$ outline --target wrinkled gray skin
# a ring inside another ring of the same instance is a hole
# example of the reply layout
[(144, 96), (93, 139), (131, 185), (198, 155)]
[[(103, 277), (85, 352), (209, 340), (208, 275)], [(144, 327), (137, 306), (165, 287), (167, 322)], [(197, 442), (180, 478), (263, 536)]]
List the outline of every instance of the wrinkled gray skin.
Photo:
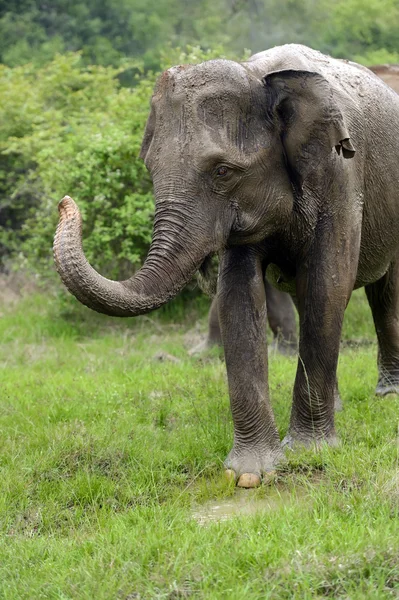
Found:
[[(270, 349), (284, 355), (291, 356), (297, 354), (297, 343), (295, 313), (293, 303), (289, 294), (280, 291), (274, 288), (265, 278), (264, 283), (265, 287), (267, 311), (267, 318), (269, 326), (273, 333), (274, 338)], [(220, 328), (218, 312), (218, 304), (217, 295), (213, 299), (208, 316), (208, 329), (206, 339), (190, 351), (190, 355), (200, 354), (210, 348), (217, 345), (222, 346), (222, 336)]]
[[(269, 283), (266, 276), (264, 283), (265, 287), (268, 324), (273, 333), (274, 338), (272, 344), (272, 349), (284, 355), (294, 355), (297, 349), (296, 330), (294, 307), (289, 294), (278, 290)], [(190, 351), (191, 355), (200, 353), (216, 345), (222, 346), (222, 336), (219, 322), (217, 297), (214, 297), (208, 315), (208, 329), (206, 339)], [(399, 65), (375, 65), (368, 68), (399, 94)], [(335, 403), (335, 407), (339, 409), (342, 407), (341, 401), (337, 392)]]
[[(265, 286), (267, 310), (267, 319), (274, 336), (273, 345), (274, 349), (284, 355), (292, 355), (296, 353), (296, 325), (293, 304), (290, 298), (289, 294), (276, 289), (265, 279)], [(222, 345), (222, 339), (219, 322), (218, 313), (218, 304), (216, 296), (212, 302), (208, 316), (208, 329), (206, 339), (190, 351), (191, 354), (195, 354), (216, 345)], [(368, 68), (399, 94), (399, 65), (377, 65), (368, 67)]]
[(177, 66), (162, 74), (155, 89), (141, 153), (153, 178), (156, 202), (153, 242), (144, 266), (131, 280), (113, 283), (97, 274), (87, 262), (82, 251), (79, 210), (69, 197), (62, 200), (60, 222), (55, 240), (55, 257), (58, 270), (66, 286), (81, 302), (98, 311), (117, 316), (133, 316), (156, 309), (179, 292), (210, 253), (219, 251), (221, 260), (218, 291), (219, 310), (234, 427), (234, 445), (224, 464), (237, 475), (268, 473), (282, 457), (282, 449), (269, 400), (266, 340), (266, 308), (264, 275), (267, 265), (272, 265), (274, 286), (295, 296), (300, 316), (299, 356), (289, 431), (282, 445), (335, 443), (334, 392), (342, 321), (352, 290), (364, 285), (373, 315), (379, 343), (379, 376), (377, 391), (380, 395), (399, 390), (399, 97), (368, 69), (324, 56), (301, 45), (286, 45), (255, 55), (243, 64), (220, 59), (193, 66)]
[[(268, 324), (273, 332), (274, 338), (270, 348), (271, 352), (276, 351), (285, 356), (293, 356), (297, 354), (296, 322), (295, 320), (294, 305), (289, 294), (278, 290), (271, 285), (265, 277), (264, 281)], [(206, 339), (195, 347), (189, 351), (189, 355), (195, 355), (200, 354), (215, 345), (223, 345), (218, 312), (218, 303), (217, 296), (215, 296), (210, 307), (208, 318), (208, 331)], [(338, 411), (342, 410), (342, 401), (339, 393), (338, 382), (336, 382), (336, 386), (334, 394), (334, 409)]]

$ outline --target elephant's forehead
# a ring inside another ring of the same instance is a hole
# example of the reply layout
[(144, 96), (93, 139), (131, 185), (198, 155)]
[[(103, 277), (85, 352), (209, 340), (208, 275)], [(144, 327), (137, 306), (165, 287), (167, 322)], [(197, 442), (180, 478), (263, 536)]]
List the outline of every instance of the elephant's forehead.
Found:
[(249, 89), (248, 75), (245, 69), (238, 63), (226, 60), (212, 60), (196, 65), (181, 65), (170, 68), (161, 75), (157, 83), (154, 96), (155, 103), (165, 100), (171, 102), (175, 105), (182, 103), (186, 104), (195, 101), (199, 101), (203, 98), (215, 96), (219, 97), (223, 94), (227, 97), (245, 97)]
[(146, 160), (148, 165), (151, 161), (166, 162), (173, 156), (179, 156), (186, 161), (190, 157), (198, 155), (201, 147), (205, 147), (217, 154), (219, 150), (234, 141), (239, 147), (253, 148), (257, 145), (251, 125), (253, 118), (253, 110), (248, 109), (254, 104), (251, 92), (252, 87), (246, 70), (240, 65), (232, 61), (217, 60), (195, 65), (183, 65), (169, 69), (163, 73), (158, 81), (152, 101), (154, 121), (154, 132), (150, 150)]

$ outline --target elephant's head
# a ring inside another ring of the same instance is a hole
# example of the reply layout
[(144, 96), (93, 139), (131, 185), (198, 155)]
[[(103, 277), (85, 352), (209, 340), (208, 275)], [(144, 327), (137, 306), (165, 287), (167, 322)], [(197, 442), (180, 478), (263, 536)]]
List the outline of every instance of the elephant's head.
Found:
[(81, 243), (81, 220), (76, 204), (67, 196), (60, 204), (60, 221), (54, 243), (54, 254), (58, 271), (67, 288), (83, 303), (95, 310), (117, 316), (133, 316), (156, 309), (177, 294), (204, 262), (207, 256), (230, 244), (256, 243), (285, 225), (291, 214), (295, 189), (300, 189), (310, 170), (335, 148), (347, 156), (353, 152), (341, 113), (333, 97), (332, 89), (323, 77), (312, 72), (284, 71), (268, 75), (262, 82), (242, 65), (231, 61), (215, 60), (195, 66), (177, 66), (163, 73), (157, 83), (140, 153), (152, 175), (156, 200), (153, 240), (145, 264), (135, 276), (125, 281), (114, 282), (100, 276), (88, 263), (84, 256)]

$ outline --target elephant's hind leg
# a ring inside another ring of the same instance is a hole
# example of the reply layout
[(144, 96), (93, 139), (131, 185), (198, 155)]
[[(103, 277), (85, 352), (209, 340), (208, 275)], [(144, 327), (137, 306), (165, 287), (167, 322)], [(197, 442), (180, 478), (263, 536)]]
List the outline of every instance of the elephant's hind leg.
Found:
[[(281, 354), (291, 356), (297, 354), (297, 343), (295, 313), (293, 303), (289, 294), (279, 291), (265, 280), (267, 311), (268, 322), (273, 333), (274, 339), (271, 348)], [(217, 296), (212, 302), (209, 312), (208, 319), (208, 331), (207, 338), (190, 351), (190, 355), (200, 354), (205, 351), (214, 346), (222, 346), (222, 340), (219, 321)]]
[(222, 346), (222, 341), (219, 322), (217, 297), (215, 296), (213, 299), (209, 312), (208, 317), (208, 330), (207, 337), (189, 351), (189, 355), (193, 356), (196, 355), (200, 355), (204, 353), (211, 348), (215, 346)]
[(208, 347), (216, 345), (222, 346), (222, 340), (219, 321), (218, 306), (217, 298), (216, 295), (213, 299), (210, 309), (208, 317), (208, 339), (207, 337)]
[(296, 327), (294, 304), (289, 294), (275, 289), (265, 278), (265, 284), (268, 322), (274, 336), (272, 348), (284, 355), (292, 356), (297, 354), (297, 342)]
[(364, 288), (371, 308), (379, 345), (378, 360), (379, 377), (376, 389), (376, 395), (383, 396), (390, 393), (399, 393), (399, 259), (390, 265), (387, 273), (377, 282)]

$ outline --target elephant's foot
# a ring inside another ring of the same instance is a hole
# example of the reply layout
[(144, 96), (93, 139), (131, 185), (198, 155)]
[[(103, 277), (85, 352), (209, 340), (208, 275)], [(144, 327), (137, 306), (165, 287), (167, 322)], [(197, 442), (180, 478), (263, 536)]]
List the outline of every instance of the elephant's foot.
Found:
[(312, 448), (316, 450), (320, 449), (324, 446), (334, 447), (338, 447), (340, 443), (335, 431), (328, 434), (323, 434), (317, 435), (317, 432), (309, 433), (304, 433), (296, 431), (289, 431), (281, 443), (283, 449), (288, 449), (293, 451), (297, 448)]
[(389, 394), (399, 394), (399, 382), (391, 382), (393, 381), (388, 382), (384, 381), (385, 382), (379, 382), (377, 385), (375, 393), (378, 396), (383, 397)]
[(284, 459), (284, 455), (279, 448), (274, 451), (255, 448), (253, 449), (239, 449), (233, 448), (225, 461), (226, 475), (229, 479), (235, 479), (237, 487), (248, 488), (259, 487), (262, 481), (266, 481), (274, 476), (277, 464)]
[(378, 396), (383, 397), (389, 394), (399, 394), (399, 368), (395, 368), (390, 370), (388, 368), (380, 367), (379, 372), (379, 377), (375, 393)]

